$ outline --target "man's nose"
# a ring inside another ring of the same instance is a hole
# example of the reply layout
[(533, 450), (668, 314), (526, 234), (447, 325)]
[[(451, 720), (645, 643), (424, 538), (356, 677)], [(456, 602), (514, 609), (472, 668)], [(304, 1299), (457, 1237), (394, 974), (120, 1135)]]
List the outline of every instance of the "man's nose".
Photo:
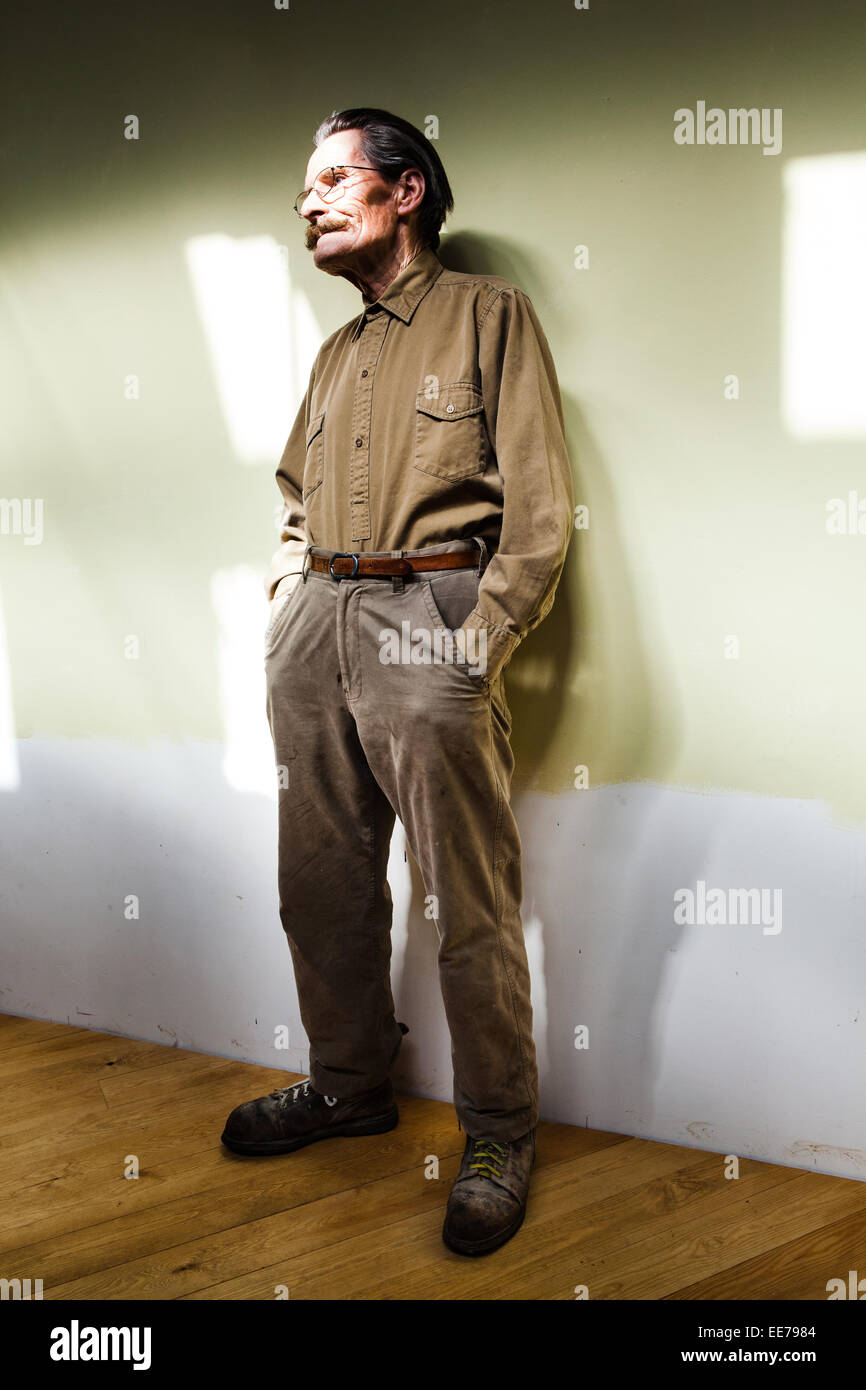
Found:
[(301, 206), (301, 215), (311, 221), (314, 214), (322, 216), (327, 215), (328, 208), (324, 201), (322, 200), (314, 188), (312, 188)]

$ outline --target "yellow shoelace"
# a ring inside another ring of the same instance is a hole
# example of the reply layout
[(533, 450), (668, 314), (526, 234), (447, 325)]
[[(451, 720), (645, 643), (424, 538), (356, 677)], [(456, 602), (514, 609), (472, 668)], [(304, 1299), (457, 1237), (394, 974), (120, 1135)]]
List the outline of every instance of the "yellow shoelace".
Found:
[(490, 1163), (478, 1162), (471, 1162), (469, 1167), (488, 1174), (493, 1177), (502, 1177), (501, 1169), (492, 1165), (501, 1165), (502, 1159), (496, 1154), (489, 1152), (485, 1145), (498, 1150), (503, 1157), (506, 1153), (506, 1148), (494, 1141), (486, 1140), (474, 1140), (473, 1159), (489, 1159)]

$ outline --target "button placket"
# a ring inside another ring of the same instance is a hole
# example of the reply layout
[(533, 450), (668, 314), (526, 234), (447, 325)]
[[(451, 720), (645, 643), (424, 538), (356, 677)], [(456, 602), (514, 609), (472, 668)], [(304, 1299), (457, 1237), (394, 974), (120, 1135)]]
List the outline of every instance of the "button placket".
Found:
[(389, 323), (389, 316), (381, 311), (366, 318), (359, 340), (358, 366), (353, 403), (351, 434), (351, 460), (349, 470), (349, 498), (352, 544), (369, 539), (371, 534), (370, 509), (370, 433), (372, 414), (372, 399), (375, 374), (373, 370), (380, 354)]

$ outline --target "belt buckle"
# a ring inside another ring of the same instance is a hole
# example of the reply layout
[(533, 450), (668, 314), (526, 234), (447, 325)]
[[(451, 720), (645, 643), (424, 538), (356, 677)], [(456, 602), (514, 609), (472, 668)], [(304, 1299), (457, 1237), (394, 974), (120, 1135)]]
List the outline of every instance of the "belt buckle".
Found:
[[(359, 568), (359, 557), (357, 553), (349, 552), (335, 552), (330, 558), (328, 564), (328, 570), (330, 577), (335, 579), (352, 578), (357, 575)], [(333, 561), (338, 558), (349, 558), (354, 560), (354, 569), (349, 575), (338, 575), (334, 573), (333, 566)]]

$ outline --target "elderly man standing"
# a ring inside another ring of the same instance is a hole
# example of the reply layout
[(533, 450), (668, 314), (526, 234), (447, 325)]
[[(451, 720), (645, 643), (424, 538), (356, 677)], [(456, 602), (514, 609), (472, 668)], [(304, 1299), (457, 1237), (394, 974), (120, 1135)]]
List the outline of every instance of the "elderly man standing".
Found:
[(404, 826), (438, 930), (440, 983), (452, 1042), (455, 1108), (468, 1140), (449, 1200), (442, 1237), (451, 1249), (471, 1256), (493, 1251), (517, 1232), (525, 1213), (539, 1109), (529, 973), (521, 923), (521, 845), (509, 798), (513, 761), (503, 671), (521, 639), (544, 618), (552, 604), (572, 529), (573, 498), (558, 386), (549, 347), (528, 296), (500, 277), (449, 272), (436, 256), (440, 229), (454, 198), (432, 142), (409, 123), (383, 110), (359, 108), (332, 114), (319, 128), (297, 209), (317, 268), (348, 279), (362, 293), (363, 312), (324, 341), (276, 474), (284, 498), (280, 544), (266, 581), (273, 608), (265, 640), (268, 713), (278, 764), (289, 768), (279, 807), (279, 895), (310, 1052), (310, 1079), (238, 1106), (225, 1124), (224, 1144), (243, 1154), (285, 1153), (330, 1136), (380, 1133), (399, 1122), (389, 1074), (407, 1027), (395, 1019), (390, 974), (392, 902), (386, 872), (395, 814)]

